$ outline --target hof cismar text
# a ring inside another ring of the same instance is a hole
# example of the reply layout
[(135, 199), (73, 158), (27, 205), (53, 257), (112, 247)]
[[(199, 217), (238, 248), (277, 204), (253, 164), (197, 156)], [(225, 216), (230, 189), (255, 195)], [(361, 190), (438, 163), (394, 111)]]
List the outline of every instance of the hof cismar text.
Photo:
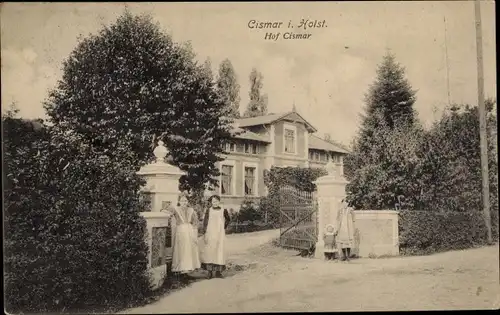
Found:
[(276, 41), (281, 39), (286, 40), (306, 40), (311, 39), (313, 34), (310, 32), (316, 29), (326, 28), (327, 26), (326, 20), (306, 19), (302, 18), (298, 23), (291, 20), (287, 22), (279, 21), (268, 21), (250, 20), (247, 25), (250, 30), (265, 30), (264, 40)]

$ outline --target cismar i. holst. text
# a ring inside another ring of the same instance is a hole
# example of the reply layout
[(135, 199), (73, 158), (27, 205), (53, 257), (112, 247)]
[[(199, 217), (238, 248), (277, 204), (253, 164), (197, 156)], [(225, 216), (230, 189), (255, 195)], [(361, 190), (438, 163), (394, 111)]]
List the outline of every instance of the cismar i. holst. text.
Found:
[[(287, 23), (280, 21), (268, 21), (250, 20), (248, 23), (248, 28), (257, 30), (262, 29), (275, 29), (273, 30), (284, 28), (288, 30), (284, 32), (267, 32), (264, 36), (264, 40), (271, 40), (275, 41), (282, 38), (286, 40), (303, 39), (310, 39), (312, 35), (311, 33), (306, 33), (300, 32), (313, 29), (323, 28), (327, 28), (326, 20), (320, 20), (300, 19), (299, 23), (295, 23), (291, 20)], [(299, 32), (292, 31), (292, 29), (297, 29)]]

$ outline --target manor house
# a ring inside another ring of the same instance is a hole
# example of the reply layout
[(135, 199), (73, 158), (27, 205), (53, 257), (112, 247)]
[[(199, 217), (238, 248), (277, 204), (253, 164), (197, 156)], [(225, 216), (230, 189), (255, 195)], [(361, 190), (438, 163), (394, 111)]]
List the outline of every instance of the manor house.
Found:
[(324, 167), (330, 158), (338, 168), (339, 173), (343, 172), (343, 156), (349, 152), (328, 137), (322, 138), (314, 134), (317, 130), (294, 109), (290, 112), (278, 114), (274, 113), (262, 116), (247, 118), (236, 119), (234, 123), (235, 134), (232, 140), (224, 145), (227, 153), (224, 161), (217, 163), (221, 173), (219, 180), (219, 189), (214, 192), (220, 195), (225, 208), (239, 210), (241, 204), (244, 199), (258, 198), (266, 195), (267, 189), (264, 183), (264, 170), (270, 170), (272, 166), (279, 167), (309, 167), (313, 168)]

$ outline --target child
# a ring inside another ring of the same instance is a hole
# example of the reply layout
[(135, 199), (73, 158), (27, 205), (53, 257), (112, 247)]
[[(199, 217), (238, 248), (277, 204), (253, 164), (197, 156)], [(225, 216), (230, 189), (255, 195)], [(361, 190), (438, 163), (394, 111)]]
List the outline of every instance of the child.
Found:
[(198, 220), (197, 215), (193, 208), (188, 206), (188, 201), (186, 193), (181, 193), (178, 198), (178, 202), (177, 207), (171, 207), (166, 211), (175, 218), (174, 234), (173, 243), (172, 272), (176, 273), (183, 276), (192, 271), (201, 267), (201, 266), (197, 241), (197, 232)]
[(222, 278), (222, 273), (225, 269), (225, 230), (229, 224), (230, 218), (228, 211), (220, 206), (220, 196), (214, 195), (209, 200), (212, 206), (206, 211), (204, 218), (203, 231), (205, 244), (202, 256), (202, 267), (209, 272), (209, 277), (213, 278), (215, 273), (215, 277)]
[(324, 239), (324, 250), (325, 258), (326, 260), (330, 260), (335, 259), (335, 253), (337, 252), (335, 234), (334, 227), (332, 224), (328, 224), (325, 228)]

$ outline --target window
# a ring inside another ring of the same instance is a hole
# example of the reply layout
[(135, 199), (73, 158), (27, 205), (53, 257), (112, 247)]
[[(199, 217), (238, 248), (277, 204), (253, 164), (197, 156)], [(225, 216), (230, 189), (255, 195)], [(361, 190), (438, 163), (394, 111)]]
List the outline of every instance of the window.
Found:
[(243, 143), (238, 143), (236, 146), (236, 151), (239, 152), (243, 152), (245, 151), (245, 147)]
[(315, 161), (319, 161), (320, 157), (320, 153), (316, 151), (315, 153), (314, 151), (314, 159)]
[(321, 156), (321, 161), (328, 161), (328, 156), (329, 154), (327, 153), (323, 154), (325, 153), (321, 153), (320, 158)]
[(244, 148), (244, 152), (250, 154), (257, 154), (257, 145), (255, 144), (245, 143)]
[(244, 170), (245, 173), (244, 188), (245, 195), (255, 195), (255, 189), (256, 177), (255, 179), (256, 173), (256, 168), (254, 167), (245, 167)]
[(336, 154), (332, 154), (332, 161), (335, 163), (339, 163), (341, 162), (340, 157), (340, 155)]
[(221, 174), (221, 195), (232, 195), (232, 184), (233, 180), (232, 176), (233, 172), (233, 166), (227, 165), (222, 165)]
[(313, 160), (314, 154), (312, 151), (309, 151), (309, 160)]
[(235, 152), (236, 148), (235, 150), (235, 144), (233, 143), (226, 143), (226, 148), (224, 149), (228, 152)]
[(295, 153), (296, 148), (295, 147), (295, 130), (291, 129), (285, 128), (284, 133), (285, 145), (284, 149), (286, 153)]

